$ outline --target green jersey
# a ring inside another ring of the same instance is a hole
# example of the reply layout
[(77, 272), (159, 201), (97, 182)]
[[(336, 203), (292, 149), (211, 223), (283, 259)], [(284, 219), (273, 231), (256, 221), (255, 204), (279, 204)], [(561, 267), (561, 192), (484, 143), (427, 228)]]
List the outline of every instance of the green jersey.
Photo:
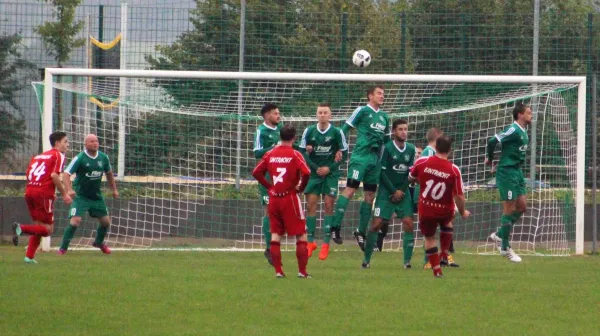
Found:
[[(506, 128), (500, 133), (494, 136), (496, 140), (501, 143), (501, 156), (497, 167), (515, 167), (519, 168), (524, 163), (529, 141), (529, 140), (526, 130), (521, 127), (517, 122), (515, 122)], [(493, 150), (492, 148), (491, 155), (493, 158)], [(488, 150), (488, 156), (490, 154)]]
[(270, 150), (279, 143), (280, 139), (280, 129), (283, 125), (280, 123), (274, 127), (270, 127), (264, 123), (258, 127), (256, 132), (253, 151), (256, 159), (261, 159), (264, 155), (264, 154)]
[(339, 150), (348, 152), (348, 145), (345, 136), (340, 129), (330, 124), (327, 129), (323, 130), (323, 131), (319, 129), (318, 124), (307, 127), (304, 131), (299, 147), (302, 151), (309, 145), (313, 147), (312, 153), (306, 155), (308, 159), (307, 162), (311, 168), (311, 172), (316, 174), (316, 170), (320, 167), (326, 166), (329, 167), (331, 172), (335, 172), (339, 170), (340, 161), (337, 163), (334, 161), (335, 155)]
[(363, 156), (377, 151), (381, 149), (382, 145), (390, 140), (391, 128), (390, 120), (387, 114), (380, 109), (376, 110), (369, 105), (358, 107), (348, 119), (345, 124), (357, 130), (357, 136), (356, 143), (353, 149), (353, 155)]
[(94, 157), (91, 156), (85, 151), (78, 154), (65, 169), (65, 173), (70, 175), (77, 174), (74, 183), (74, 189), (78, 196), (93, 200), (98, 200), (103, 199), (101, 191), (101, 183), (103, 174), (111, 171), (111, 167), (108, 156), (100, 151), (98, 151)]
[(422, 152), (421, 157), (427, 157), (434, 156), (436, 154), (436, 150), (430, 146), (428, 145)]
[[(409, 168), (414, 165), (416, 150), (415, 146), (411, 143), (405, 142), (403, 148), (399, 148), (395, 141), (389, 141), (384, 147), (381, 163), (381, 184), (385, 186), (389, 193), (392, 193), (399, 189), (404, 185), (408, 186), (407, 182), (409, 173)], [(389, 184), (386, 180), (387, 178), (391, 184)]]

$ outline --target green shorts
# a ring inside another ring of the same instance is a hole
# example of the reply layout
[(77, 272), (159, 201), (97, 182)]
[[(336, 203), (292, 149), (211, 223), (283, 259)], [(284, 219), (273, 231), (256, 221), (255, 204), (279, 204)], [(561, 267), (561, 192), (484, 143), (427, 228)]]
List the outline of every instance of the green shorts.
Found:
[(377, 194), (377, 195), (374, 207), (374, 217), (378, 217), (387, 220), (391, 220), (394, 213), (396, 214), (397, 218), (412, 217), (414, 213), (413, 210), (413, 203), (412, 199), (408, 190), (405, 191), (405, 195), (402, 200), (398, 203), (393, 203), (389, 200), (391, 195), (388, 191), (381, 188)]
[(69, 214), (69, 218), (74, 217), (83, 217), (84, 213), (89, 213), (90, 217), (96, 218), (100, 218), (108, 215), (108, 210), (104, 199), (94, 200), (76, 196), (72, 203), (70, 207)]
[(259, 194), (261, 201), (261, 205), (265, 206), (269, 204), (269, 197), (268, 190), (260, 184), (259, 185)]
[(496, 184), (499, 191), (501, 200), (504, 201), (509, 201), (516, 200), (518, 196), (526, 195), (526, 187), (524, 178), (523, 173), (520, 168), (508, 167), (498, 167), (496, 173)]
[(309, 194), (326, 195), (333, 197), (337, 197), (339, 186), (338, 188), (340, 173), (331, 173), (324, 177), (321, 177), (317, 175), (311, 175), (307, 186), (304, 192), (305, 194)]
[(374, 153), (362, 156), (352, 155), (350, 161), (348, 171), (348, 179), (352, 179), (363, 183), (363, 187), (365, 184), (374, 185), (378, 185), (379, 183), (381, 168), (378, 155)]

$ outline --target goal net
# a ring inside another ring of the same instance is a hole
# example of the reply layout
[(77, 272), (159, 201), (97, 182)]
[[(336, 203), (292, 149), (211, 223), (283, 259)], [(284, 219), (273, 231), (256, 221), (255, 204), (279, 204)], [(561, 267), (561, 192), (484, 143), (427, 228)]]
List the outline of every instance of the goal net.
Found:
[[(536, 120), (529, 128), (530, 145), (523, 170), (526, 177), (528, 211), (512, 230), (512, 246), (518, 253), (564, 255), (574, 253), (578, 226), (577, 190), (583, 176), (578, 173), (578, 150), (585, 145), (577, 134), (583, 126), (578, 119), (580, 78), (545, 78), (473, 76), (468, 77), (432, 76), (285, 74), (135, 71), (76, 69), (52, 69), (55, 73), (44, 83), (34, 83), (43, 110), (45, 135), (57, 129), (68, 131), (71, 145), (68, 160), (84, 149), (83, 140), (88, 133), (98, 134), (102, 151), (108, 155), (117, 178), (121, 199), (115, 200), (105, 193), (112, 223), (107, 239), (112, 247), (137, 248), (212, 248), (265, 249), (262, 234), (263, 209), (259, 199), (258, 188), (250, 173), (257, 162), (252, 151), (257, 127), (263, 122), (259, 113), (263, 104), (271, 102), (280, 106), (283, 123), (295, 125), (299, 137), (306, 126), (316, 123), (317, 103), (330, 102), (333, 111), (332, 124), (341, 126), (357, 106), (366, 104), (366, 87), (378, 83), (385, 87), (385, 102), (382, 108), (392, 119), (403, 118), (409, 122), (409, 141), (422, 149), (426, 146), (425, 133), (434, 126), (455, 139), (451, 159), (462, 171), (471, 219), (455, 221), (455, 244), (458, 251), (481, 253), (498, 253), (488, 236), (499, 227), (502, 208), (493, 173), (484, 164), (487, 140), (512, 123), (512, 110), (516, 102), (523, 101), (532, 107)], [(357, 227), (359, 202), (363, 194), (359, 191), (349, 206), (341, 229), (346, 243), (333, 248), (344, 250), (356, 249), (351, 233)], [(95, 236), (97, 220), (85, 218), (72, 244), (82, 247), (89, 246)], [(383, 250), (401, 250), (403, 237), (401, 222), (395, 218), (391, 224)], [(67, 223), (67, 207), (58, 205), (55, 236), (60, 236)], [(323, 209), (318, 209), (317, 240), (322, 239)], [(343, 164), (339, 188), (344, 188), (347, 164)], [(351, 155), (356, 133), (352, 130), (348, 139)], [(417, 220), (417, 247), (422, 244)]]

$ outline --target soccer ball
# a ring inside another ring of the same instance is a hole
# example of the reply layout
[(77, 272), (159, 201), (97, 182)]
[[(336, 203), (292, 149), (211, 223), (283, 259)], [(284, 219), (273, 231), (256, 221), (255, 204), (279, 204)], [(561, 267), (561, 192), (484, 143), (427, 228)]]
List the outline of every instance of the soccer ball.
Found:
[(365, 50), (358, 50), (354, 53), (353, 58), (353, 62), (356, 66), (361, 67), (366, 67), (370, 64), (371, 60), (371, 55)]

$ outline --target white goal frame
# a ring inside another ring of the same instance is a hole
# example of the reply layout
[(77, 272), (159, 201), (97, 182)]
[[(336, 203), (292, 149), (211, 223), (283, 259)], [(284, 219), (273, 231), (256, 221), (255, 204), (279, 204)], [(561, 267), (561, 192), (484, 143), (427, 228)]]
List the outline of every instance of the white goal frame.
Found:
[[(235, 72), (199, 71), (128, 70), (121, 69), (50, 68), (46, 68), (44, 82), (42, 124), (42, 138), (47, 139), (53, 130), (54, 76), (121, 77), (121, 90), (125, 90), (124, 79), (129, 78), (171, 78), (194, 79), (239, 80), (307, 81), (340, 81), (363, 82), (413, 82), (475, 83), (538, 84), (556, 83), (561, 84), (574, 84), (578, 86), (577, 97), (577, 126), (576, 191), (576, 217), (575, 254), (580, 255), (584, 253), (585, 158), (586, 90), (586, 77), (582, 76), (504, 76), (482, 75), (410, 75), (388, 74), (344, 74), (320, 73)], [(124, 146), (119, 146), (119, 155), (117, 167), (117, 175), (122, 178), (124, 170), (124, 160), (125, 150)], [(125, 113), (119, 113), (119, 142), (124, 144), (125, 136)], [(48, 141), (43, 141), (43, 147), (44, 151), (51, 149)]]

